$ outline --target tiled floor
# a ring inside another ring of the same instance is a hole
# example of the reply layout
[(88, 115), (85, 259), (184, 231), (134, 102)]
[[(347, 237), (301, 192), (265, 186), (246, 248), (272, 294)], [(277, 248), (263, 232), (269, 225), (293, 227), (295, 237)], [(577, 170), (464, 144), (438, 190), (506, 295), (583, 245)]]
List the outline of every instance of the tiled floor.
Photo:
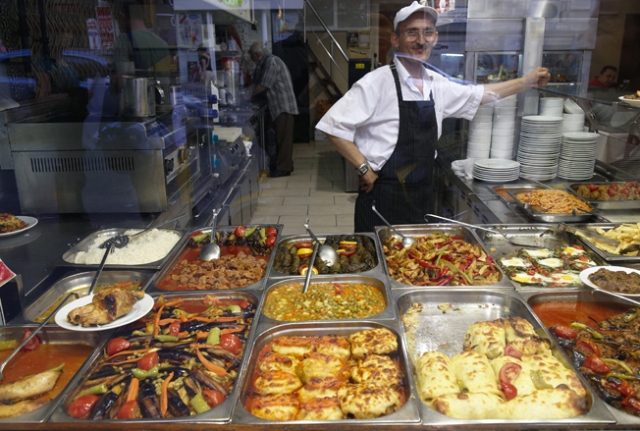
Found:
[(355, 201), (357, 193), (345, 193), (344, 163), (341, 157), (328, 141), (320, 141), (307, 144), (294, 144), (294, 170), (289, 177), (268, 178), (261, 182), (257, 208), (251, 221), (252, 224), (284, 224), (283, 235), (305, 234), (303, 224), (308, 217), (310, 227), (316, 235), (353, 232), (354, 212)]

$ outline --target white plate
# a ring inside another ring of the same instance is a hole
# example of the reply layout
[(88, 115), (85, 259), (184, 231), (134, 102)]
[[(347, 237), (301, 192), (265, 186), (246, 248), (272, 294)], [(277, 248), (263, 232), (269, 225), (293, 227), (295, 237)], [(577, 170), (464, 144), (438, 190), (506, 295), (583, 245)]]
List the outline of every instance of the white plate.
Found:
[(97, 326), (84, 327), (70, 323), (67, 318), (70, 311), (78, 307), (86, 305), (92, 301), (93, 295), (82, 297), (66, 305), (59, 310), (55, 317), (55, 322), (61, 327), (69, 330), (78, 331), (99, 331), (111, 329), (123, 326), (136, 320), (146, 315), (152, 308), (154, 304), (153, 298), (146, 293), (143, 298), (137, 301), (129, 312), (112, 322), (108, 324)]
[(575, 102), (567, 97), (564, 102), (564, 110), (569, 113), (574, 114), (584, 114), (584, 110)]
[(622, 102), (632, 106), (639, 107), (640, 107), (640, 99), (625, 99), (624, 96), (620, 96), (619, 99)]
[(39, 220), (33, 217), (25, 216), (16, 216), (16, 218), (17, 218), (28, 224), (29, 225), (21, 229), (15, 231), (4, 233), (0, 233), (0, 238), (15, 235), (26, 231), (36, 226)]
[[(605, 269), (616, 272), (635, 273), (640, 274), (640, 270), (629, 268), (617, 266), (598, 266), (594, 267), (591, 267), (580, 272), (580, 277), (581, 281), (585, 284), (597, 290), (600, 290), (605, 292), (609, 292), (609, 291), (598, 286), (591, 282), (588, 277), (595, 272), (600, 269)], [(640, 294), (625, 294), (611, 291), (611, 293), (615, 293), (621, 295), (631, 297), (640, 297)]]

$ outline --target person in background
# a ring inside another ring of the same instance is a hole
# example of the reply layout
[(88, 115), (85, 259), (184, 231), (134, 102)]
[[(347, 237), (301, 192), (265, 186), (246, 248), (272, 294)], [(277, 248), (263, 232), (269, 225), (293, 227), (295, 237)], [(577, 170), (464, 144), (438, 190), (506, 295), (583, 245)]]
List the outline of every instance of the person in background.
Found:
[(289, 71), (282, 60), (265, 50), (261, 43), (256, 42), (251, 45), (249, 52), (252, 61), (257, 65), (253, 78), (254, 85), (251, 98), (265, 94), (276, 135), (276, 157), (275, 166), (272, 162), (270, 177), (276, 177), (289, 176), (293, 169), (293, 136), (294, 116), (299, 113)]
[(340, 154), (358, 171), (360, 188), (355, 207), (355, 232), (371, 232), (380, 221), (371, 209), (373, 200), (383, 216), (393, 224), (407, 224), (424, 223), (424, 215), (433, 211), (434, 204), (432, 182), (436, 153), (436, 142), (442, 132), (442, 119), (450, 117), (472, 119), (479, 105), (503, 98), (548, 82), (551, 76), (546, 68), (538, 67), (524, 77), (484, 86), (455, 84), (424, 66), (438, 40), (436, 25), (438, 15), (435, 9), (415, 2), (401, 9), (394, 19), (394, 31), (391, 35), (391, 42), (398, 52), (392, 65), (379, 68), (362, 77), (323, 117), (315, 128), (325, 133)]
[(617, 76), (617, 68), (610, 65), (608, 65), (603, 67), (599, 74), (591, 81), (590, 81), (588, 85), (594, 87), (599, 87), (610, 88), (615, 84)]

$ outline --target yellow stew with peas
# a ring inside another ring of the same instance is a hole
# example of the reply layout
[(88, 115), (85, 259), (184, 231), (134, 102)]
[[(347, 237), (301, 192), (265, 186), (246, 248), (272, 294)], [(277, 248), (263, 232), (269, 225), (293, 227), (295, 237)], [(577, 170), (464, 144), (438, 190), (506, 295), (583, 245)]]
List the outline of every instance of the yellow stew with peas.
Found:
[(302, 293), (303, 284), (293, 284), (276, 287), (269, 292), (262, 312), (271, 319), (283, 321), (297, 321), (364, 318), (373, 316), (382, 312), (386, 306), (385, 298), (380, 290), (372, 286), (356, 283), (319, 283), (310, 285), (306, 294)]

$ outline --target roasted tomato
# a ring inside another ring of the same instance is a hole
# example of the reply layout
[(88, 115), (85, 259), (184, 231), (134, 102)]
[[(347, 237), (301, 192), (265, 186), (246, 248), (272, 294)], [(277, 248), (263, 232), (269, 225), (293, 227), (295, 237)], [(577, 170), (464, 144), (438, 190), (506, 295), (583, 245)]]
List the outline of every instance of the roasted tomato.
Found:
[(241, 225), (239, 226), (237, 226), (234, 232), (234, 235), (241, 238), (244, 237), (244, 233), (246, 232), (246, 227)]
[[(298, 271), (300, 275), (306, 275), (309, 265), (307, 264), (303, 264), (299, 267)], [(318, 273), (318, 271), (316, 267), (314, 265), (312, 268), (313, 273), (317, 275)]]
[(517, 378), (522, 368), (520, 365), (514, 362), (506, 362), (501, 368), (499, 372), (499, 380), (502, 384), (502, 382), (510, 383)]
[(142, 370), (148, 371), (159, 363), (159, 356), (157, 352), (152, 352), (147, 354), (140, 358), (137, 362), (137, 368), (144, 369)]
[(608, 364), (601, 360), (599, 356), (594, 353), (586, 358), (584, 362), (584, 366), (597, 373), (606, 374), (610, 372), (610, 368)]
[(277, 236), (277, 229), (274, 227), (268, 227), (270, 228), (266, 228), (265, 233), (267, 237)]
[(590, 191), (597, 191), (599, 188), (599, 186), (594, 184), (589, 183), (587, 186)]
[[(39, 345), (40, 343), (38, 336), (36, 335), (25, 345), (21, 348), (21, 351), (32, 351), (36, 349)], [(20, 342), (24, 341), (27, 338), (32, 334), (32, 330), (25, 330), (21, 338)]]
[(586, 356), (589, 356), (593, 354), (600, 356), (601, 354), (600, 348), (593, 341), (585, 339), (578, 339), (576, 343), (576, 350)]
[(271, 247), (273, 247), (277, 239), (277, 237), (275, 236), (268, 236), (265, 241), (266, 246)]
[(209, 389), (202, 390), (202, 394), (205, 399), (207, 403), (211, 408), (215, 407), (220, 404), (226, 399), (224, 395), (218, 391), (213, 390)]
[(636, 397), (637, 393), (633, 385), (627, 381), (622, 379), (618, 379), (613, 377), (609, 377), (604, 383), (605, 386), (612, 388), (620, 393), (626, 397)]
[(305, 248), (311, 248), (313, 247), (313, 243), (310, 241), (303, 241), (295, 243), (295, 247), (298, 249)]
[(510, 383), (505, 382), (501, 382), (500, 385), (501, 389), (504, 394), (506, 399), (510, 400), (516, 397), (517, 395), (517, 389), (515, 386)]
[(134, 419), (142, 417), (137, 399), (125, 402), (118, 411), (117, 415), (117, 419)]
[(242, 341), (237, 335), (233, 334), (222, 334), (220, 338), (220, 343), (222, 348), (223, 348), (231, 353), (236, 355), (239, 354), (242, 349), (243, 345)]
[(504, 350), (504, 355), (506, 356), (510, 356), (519, 359), (522, 357), (522, 352), (521, 352), (516, 348), (509, 344), (509, 345), (506, 346)]
[(121, 351), (128, 349), (131, 345), (129, 341), (121, 337), (117, 337), (109, 341), (106, 347), (106, 352), (107, 356), (111, 356)]
[(179, 320), (175, 320), (177, 321), (172, 322), (169, 327), (169, 335), (174, 336), (178, 336), (178, 335), (180, 331), (181, 323)]
[(554, 329), (554, 334), (559, 337), (569, 339), (573, 339), (577, 338), (578, 334), (575, 330), (569, 327), (565, 326), (556, 326)]
[(632, 409), (640, 411), (640, 400), (634, 397), (626, 397), (622, 402), (623, 405)]
[(100, 396), (96, 395), (84, 395), (72, 401), (67, 410), (67, 413), (71, 416), (77, 419), (88, 419), (89, 416), (95, 405), (100, 398)]

